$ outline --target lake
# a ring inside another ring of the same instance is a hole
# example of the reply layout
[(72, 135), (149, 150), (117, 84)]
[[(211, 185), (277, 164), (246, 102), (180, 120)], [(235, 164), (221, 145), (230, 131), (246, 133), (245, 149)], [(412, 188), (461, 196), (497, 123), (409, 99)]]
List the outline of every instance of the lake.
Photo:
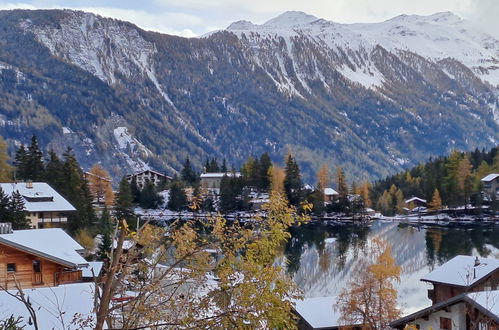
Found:
[(371, 240), (376, 237), (383, 238), (392, 245), (392, 252), (398, 265), (402, 266), (401, 281), (398, 286), (399, 302), (404, 314), (411, 313), (432, 304), (427, 297), (427, 292), (432, 286), (418, 280), (424, 275), (456, 255), (474, 255), (499, 258), (499, 225), (471, 224), (448, 227), (432, 226), (419, 227), (393, 222), (374, 221), (369, 225), (309, 223), (292, 229), (292, 237), (286, 246), (284, 256), (288, 271), (302, 290), (305, 298), (335, 296), (355, 277), (366, 270), (367, 266), (373, 260), (368, 260), (365, 251)]

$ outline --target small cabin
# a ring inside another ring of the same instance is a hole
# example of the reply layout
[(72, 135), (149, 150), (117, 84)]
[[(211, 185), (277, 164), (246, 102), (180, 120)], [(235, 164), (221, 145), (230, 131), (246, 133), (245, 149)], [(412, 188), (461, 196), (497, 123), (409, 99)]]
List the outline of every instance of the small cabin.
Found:
[(427, 207), (427, 200), (417, 197), (413, 197), (405, 201), (407, 208), (411, 209), (423, 207)]
[(445, 263), (430, 273), (421, 278), (422, 281), (432, 284), (433, 288), (428, 291), (428, 298), (431, 299), (433, 304), (441, 302), (463, 293), (468, 292), (497, 290), (499, 287), (499, 259), (483, 258), (459, 255)]
[(5, 289), (15, 289), (18, 284), (21, 288), (52, 287), (62, 284), (82, 282), (82, 267), (88, 267), (88, 262), (78, 253), (84, 251), (82, 247), (60, 228), (48, 228), (33, 230), (18, 230), (0, 234), (0, 282)]
[(333, 189), (331, 188), (324, 188), (324, 192), (325, 202), (331, 202), (335, 200), (339, 197), (339, 193)]
[(70, 203), (48, 184), (44, 182), (28, 182), (17, 183), (0, 183), (0, 186), (6, 195), (12, 196), (14, 192), (18, 191), (23, 197), (26, 212), (32, 228), (38, 228), (61, 227), (67, 222), (68, 214), (77, 211), (71, 203)]

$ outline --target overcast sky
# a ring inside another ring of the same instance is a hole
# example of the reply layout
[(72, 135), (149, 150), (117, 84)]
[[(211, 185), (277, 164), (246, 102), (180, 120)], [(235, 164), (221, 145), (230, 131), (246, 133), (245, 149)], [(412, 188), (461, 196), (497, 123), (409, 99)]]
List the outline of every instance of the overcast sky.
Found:
[(427, 15), (444, 11), (451, 11), (463, 18), (471, 20), (481, 25), (490, 33), (499, 35), (499, 0), (86, 0), (29, 0), (11, 1), (0, 0), (0, 9), (25, 8), (29, 9), (48, 8), (64, 8), (79, 9), (132, 22), (145, 29), (150, 30), (190, 37), (200, 35), (210, 31), (227, 27), (232, 22), (245, 19), (259, 24), (288, 10), (297, 10), (340, 23), (373, 22), (383, 21), (401, 14), (412, 14)]

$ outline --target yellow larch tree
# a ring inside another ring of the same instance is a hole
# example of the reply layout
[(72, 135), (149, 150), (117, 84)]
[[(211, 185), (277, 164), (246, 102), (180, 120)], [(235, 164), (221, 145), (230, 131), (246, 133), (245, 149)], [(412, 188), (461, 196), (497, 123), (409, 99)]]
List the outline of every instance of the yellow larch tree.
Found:
[(109, 207), (113, 204), (114, 200), (114, 194), (112, 188), (112, 183), (111, 178), (109, 174), (99, 163), (93, 165), (89, 172), (88, 179), (89, 188), (91, 193), (96, 199), (98, 203), (104, 200), (105, 205)]
[(438, 189), (435, 189), (434, 193), (433, 194), (432, 200), (429, 204), (430, 208), (430, 210), (435, 211), (442, 209), (442, 201)]
[(389, 329), (389, 323), (394, 320), (400, 317), (401, 313), (397, 306), (397, 292), (394, 284), (400, 280), (401, 267), (396, 264), (391, 252), (391, 246), (385, 241), (375, 237), (367, 257), (375, 261), (367, 267), (367, 271), (360, 273), (358, 277), (352, 280), (347, 288), (342, 291), (338, 298), (338, 303), (336, 309), (341, 313), (340, 322), (347, 326), (359, 325), (365, 328), (378, 330), (385, 329)]
[(11, 181), (12, 170), (12, 166), (8, 164), (9, 157), (7, 151), (7, 145), (5, 141), (1, 135), (0, 137), (0, 182), (7, 182)]

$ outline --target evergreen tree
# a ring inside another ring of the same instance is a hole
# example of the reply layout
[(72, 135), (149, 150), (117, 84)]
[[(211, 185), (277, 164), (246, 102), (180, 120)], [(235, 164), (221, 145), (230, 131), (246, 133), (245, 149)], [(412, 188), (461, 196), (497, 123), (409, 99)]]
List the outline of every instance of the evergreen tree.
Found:
[(6, 194), (5, 193), (1, 187), (0, 188), (0, 222), (11, 222), (10, 199), (10, 197)]
[(28, 229), (30, 226), (30, 222), (28, 218), (27, 220), (27, 215), (25, 210), (25, 206), (24, 199), (20, 193), (16, 189), (12, 194), (9, 207), (10, 211), (10, 221), (12, 224), (12, 228), (16, 230), (23, 229)]
[(162, 203), (163, 202), (163, 198), (157, 193), (155, 185), (151, 182), (152, 181), (147, 180), (144, 187), (141, 192), (140, 197), (139, 203), (140, 207), (147, 209), (155, 209), (159, 207)]
[(96, 219), (95, 213), (92, 206), (92, 199), (84, 174), (71, 149), (69, 147), (64, 154), (63, 173), (63, 177), (62, 181), (64, 184), (60, 189), (61, 194), (78, 210), (69, 214), (68, 219), (68, 228), (73, 234), (92, 225)]
[(194, 185), (198, 180), (198, 177), (191, 165), (189, 157), (187, 157), (184, 163), (183, 168), (181, 172), (181, 177), (182, 179), (185, 183), (186, 184), (190, 186)]
[(259, 188), (264, 191), (268, 191), (270, 188), (270, 182), (269, 171), (272, 166), (272, 162), (267, 152), (266, 152), (261, 155), (259, 163), (260, 163), (260, 186)]
[(343, 170), (342, 168), (338, 166), (337, 168), (336, 177), (337, 188), (339, 196), (338, 197), (338, 210), (341, 212), (345, 212), (347, 211), (349, 206), (348, 193), (348, 188), (344, 174)]
[(167, 209), (174, 211), (181, 211), (186, 209), (188, 205), (187, 197), (185, 193), (183, 183), (177, 180), (174, 180), (171, 185), (169, 192), (169, 199), (167, 205)]
[(45, 171), (43, 159), (43, 154), (40, 149), (38, 143), (37, 139), (35, 135), (33, 135), (31, 140), (31, 144), (28, 148), (27, 159), (27, 179), (34, 181), (42, 181), (45, 177)]
[(28, 175), (27, 173), (28, 159), (28, 153), (23, 143), (19, 148), (16, 152), (14, 163), (15, 169), (15, 179), (18, 180), (26, 180)]
[(236, 210), (238, 205), (237, 199), (238, 195), (238, 187), (236, 187), (236, 183), (234, 178), (228, 176), (224, 176), (221, 181), (220, 188), (220, 211), (224, 213), (231, 212)]
[(112, 227), (111, 217), (106, 205), (100, 217), (100, 225), (99, 223), (100, 231), (102, 237), (101, 241), (98, 247), (98, 256), (99, 260), (104, 260), (108, 258), (112, 248), (112, 241), (111, 237), (113, 228)]
[(48, 158), (46, 162), (45, 173), (45, 181), (53, 188), (57, 191), (61, 191), (61, 189), (65, 184), (64, 179), (63, 164), (53, 149), (48, 152)]
[(5, 141), (1, 135), (0, 137), (0, 182), (8, 182), (12, 180), (12, 168), (9, 164), (8, 162), (9, 158), (7, 151), (7, 145)]
[(227, 173), (228, 171), (228, 169), (226, 163), (226, 159), (224, 158), (222, 163), (221, 170), (222, 173)]
[(133, 176), (131, 180), (130, 185), (133, 203), (136, 204), (138, 204), (141, 198), (141, 191), (138, 186), (137, 181), (135, 176)]
[(134, 213), (133, 208), (134, 207), (132, 194), (131, 187), (126, 177), (123, 177), (119, 184), (119, 188), (118, 192), (115, 197), (115, 201), (114, 216), (118, 221), (122, 220), (126, 220), (128, 224), (131, 228), (136, 228), (136, 218)]
[(298, 205), (301, 201), (301, 190), (302, 184), (300, 171), (299, 167), (297, 163), (294, 159), (291, 154), (288, 154), (286, 161), (284, 183), (284, 187), (288, 200), (291, 205)]

